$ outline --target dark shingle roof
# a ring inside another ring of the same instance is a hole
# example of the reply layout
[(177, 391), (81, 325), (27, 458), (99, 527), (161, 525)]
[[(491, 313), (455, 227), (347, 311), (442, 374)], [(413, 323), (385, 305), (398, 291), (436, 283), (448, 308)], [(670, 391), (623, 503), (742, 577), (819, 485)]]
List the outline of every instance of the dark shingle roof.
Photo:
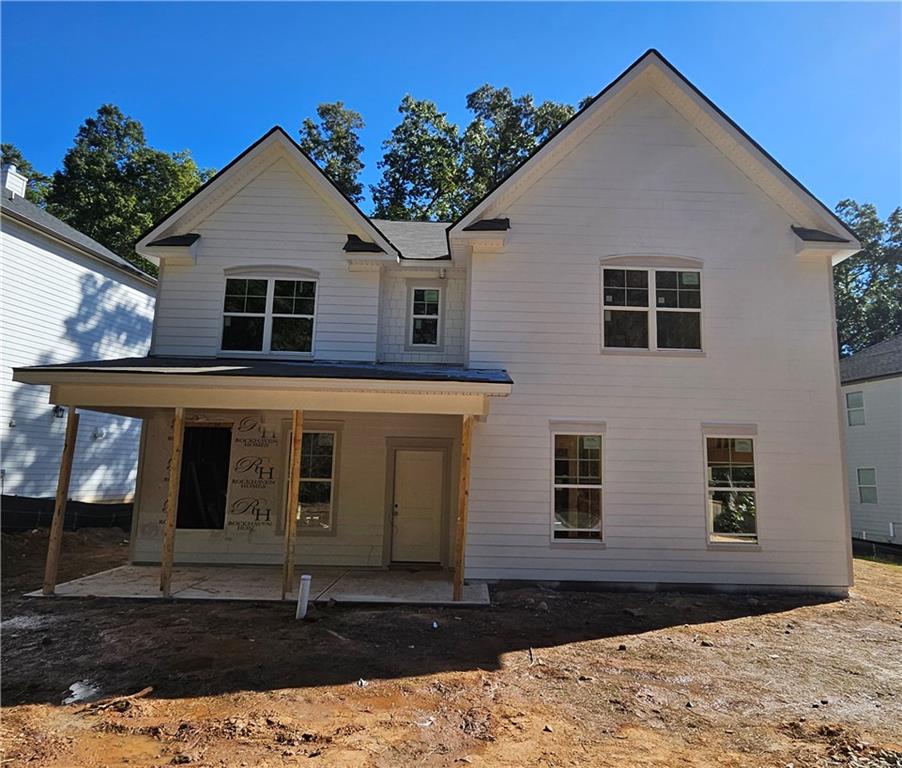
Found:
[(843, 384), (863, 380), (902, 375), (902, 333), (892, 338), (873, 345), (861, 351), (850, 357), (840, 360), (840, 376)]
[(382, 253), (384, 251), (378, 244), (362, 240), (358, 235), (352, 234), (347, 234), (347, 241), (343, 247), (344, 252), (358, 253), (365, 252)]
[(449, 365), (353, 362), (337, 361), (286, 361), (261, 359), (195, 358), (151, 357), (67, 363), (16, 368), (15, 372), (72, 372), (93, 374), (100, 372), (126, 374), (140, 373), (221, 377), (275, 377), (317, 379), (346, 379), (511, 384), (512, 380), (506, 371), (501, 369), (477, 369)]
[(849, 240), (821, 230), (806, 228), (798, 226), (792, 226), (791, 229), (801, 240), (808, 242), (822, 242), (845, 243), (852, 242)]
[(10, 199), (5, 193), (0, 196), (0, 210), (13, 219), (67, 243), (122, 271), (150, 282), (155, 282), (154, 278), (140, 270), (99, 243), (27, 200), (17, 196)]
[(398, 248), (404, 259), (415, 260), (445, 260), (450, 259), (445, 231), (448, 224), (444, 222), (394, 221), (379, 219), (372, 219), (373, 224)]

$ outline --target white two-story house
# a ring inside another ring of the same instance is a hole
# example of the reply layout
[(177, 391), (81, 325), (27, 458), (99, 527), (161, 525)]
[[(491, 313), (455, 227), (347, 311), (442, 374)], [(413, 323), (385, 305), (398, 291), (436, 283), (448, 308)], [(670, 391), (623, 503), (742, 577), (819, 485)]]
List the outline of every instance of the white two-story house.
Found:
[(371, 220), (342, 195), (279, 127), (271, 130), (156, 226), (137, 244), (138, 253), (161, 264), (151, 353), (144, 358), (19, 369), (16, 380), (51, 385), (51, 401), (144, 419), (132, 554), (135, 563), (162, 562), (164, 577), (172, 563), (284, 564), (288, 579), (295, 564), (387, 568), (394, 564), (440, 566), (465, 579), (798, 588), (845, 592), (852, 578), (830, 267), (860, 249), (855, 234), (656, 52), (650, 50), (607, 87), (507, 179), (453, 224)]

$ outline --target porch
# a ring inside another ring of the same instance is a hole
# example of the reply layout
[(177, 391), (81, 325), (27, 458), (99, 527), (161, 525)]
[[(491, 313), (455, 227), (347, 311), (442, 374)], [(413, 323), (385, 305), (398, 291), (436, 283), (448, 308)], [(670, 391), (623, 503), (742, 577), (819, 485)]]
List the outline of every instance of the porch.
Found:
[[(487, 419), (490, 398), (509, 395), (512, 383), (505, 371), (395, 364), (164, 358), (155, 357), (16, 369), (17, 382), (51, 385), (51, 402), (68, 406), (68, 419), (43, 592), (113, 596), (284, 600), (298, 585), (298, 572), (321, 572), (312, 598), (352, 602), (487, 602), (485, 587), (467, 591), (465, 571), (470, 452), (473, 421)], [(56, 571), (78, 421), (78, 407), (142, 418), (143, 424), (129, 567), (56, 587)], [(442, 568), (438, 574), (390, 569), (397, 565)]]
[[(452, 577), (448, 572), (423, 570), (384, 570), (299, 566), (290, 591), (282, 598), (282, 569), (277, 566), (173, 566), (170, 598), (186, 600), (253, 601), (296, 601), (301, 572), (312, 576), (309, 602), (350, 604), (355, 603), (379, 604), (481, 606), (491, 604), (486, 584), (463, 584), (461, 598), (454, 600)], [(159, 566), (143, 565), (126, 565), (56, 585), (55, 594), (60, 597), (94, 597), (140, 599), (161, 599)], [(37, 590), (26, 595), (30, 597), (44, 596), (43, 590)]]

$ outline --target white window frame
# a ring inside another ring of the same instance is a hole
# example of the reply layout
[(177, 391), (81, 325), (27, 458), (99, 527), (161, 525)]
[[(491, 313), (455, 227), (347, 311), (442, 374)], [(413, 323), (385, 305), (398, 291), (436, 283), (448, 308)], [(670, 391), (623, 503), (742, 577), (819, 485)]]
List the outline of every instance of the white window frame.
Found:
[[(601, 266), (601, 301), (602, 319), (601, 326), (602, 350), (606, 352), (629, 353), (656, 352), (672, 354), (677, 353), (700, 354), (704, 352), (704, 322), (702, 311), (705, 305), (704, 290), (705, 290), (701, 267), (666, 266), (652, 267), (623, 265), (603, 262)], [(648, 347), (615, 347), (606, 345), (604, 315), (605, 311), (631, 311), (647, 313)], [(656, 301), (656, 276), (658, 272), (693, 272), (699, 275), (699, 308), (665, 307), (658, 307)], [(647, 276), (648, 294), (648, 303), (646, 307), (606, 305), (604, 293), (605, 289), (604, 274), (605, 270), (632, 271), (645, 272)], [(657, 343), (657, 312), (699, 313), (700, 348), (681, 348), (659, 347)]]
[[(862, 390), (856, 390), (845, 393), (845, 401), (847, 417), (847, 426), (862, 426), (866, 424), (864, 394)], [(856, 394), (861, 396), (861, 405), (852, 407), (849, 403), (849, 397)], [(861, 421), (853, 423), (852, 418), (853, 411), (855, 413), (861, 412)]]
[[(318, 278), (304, 276), (243, 273), (237, 274), (225, 274), (226, 281), (223, 285), (220, 331), (219, 356), (226, 357), (246, 357), (275, 356), (299, 359), (311, 359), (315, 356), (316, 340), (317, 318), (320, 295)], [(225, 312), (224, 307), (226, 286), (229, 279), (238, 280), (267, 280), (267, 288), (264, 313), (247, 313)], [(276, 280), (314, 283), (314, 315), (287, 315), (273, 312), (274, 296), (274, 285)], [(311, 339), (311, 351), (271, 350), (273, 317), (312, 318)], [(241, 317), (264, 317), (262, 350), (239, 350), (223, 349), (223, 339), (225, 331), (224, 318), (228, 316)]]
[[(442, 320), (443, 310), (443, 286), (422, 284), (412, 284), (409, 288), (409, 317), (407, 339), (407, 346), (412, 349), (438, 351), (442, 349), (442, 340), (443, 324)], [(418, 290), (438, 292), (438, 309), (436, 315), (419, 315), (415, 313), (415, 293)], [(415, 322), (418, 319), (436, 319), (436, 344), (417, 343), (413, 341)]]
[[(858, 491), (859, 504), (871, 504), (875, 505), (879, 504), (877, 472), (876, 467), (858, 467), (856, 470), (856, 480)], [(873, 484), (862, 484), (860, 472), (864, 470), (874, 472), (874, 480)], [(874, 501), (865, 501), (862, 497), (862, 488), (874, 489)]]
[[(312, 426), (303, 430), (303, 434), (331, 434), (333, 439), (332, 462), (329, 480), (322, 478), (306, 478), (302, 475), (299, 479), (298, 490), (297, 523), (297, 533), (305, 535), (309, 534), (316, 535), (334, 535), (336, 527), (336, 522), (335, 518), (338, 481), (337, 475), (338, 459), (340, 444), (340, 431), (335, 428), (320, 428)], [(329, 516), (330, 524), (327, 529), (307, 527), (302, 524), (301, 519), (303, 514), (300, 502), (301, 487), (305, 481), (321, 483), (330, 482), (330, 497)]]
[[(604, 497), (606, 432), (604, 424), (584, 426), (559, 424), (561, 425), (552, 425), (550, 445), (550, 507), (549, 514), (551, 543), (556, 546), (596, 546), (604, 544), (605, 501)], [(600, 441), (601, 484), (581, 484), (557, 483), (555, 479), (555, 449), (557, 435), (566, 436), (598, 436)], [(575, 538), (555, 538), (555, 490), (559, 488), (599, 489), (600, 517), (598, 529), (569, 529), (589, 532), (598, 530), (598, 537)]]
[[(761, 517), (758, 466), (758, 436), (756, 427), (748, 427), (732, 431), (728, 430), (714, 431), (703, 430), (704, 510), (706, 531), (705, 533), (706, 543), (709, 548), (727, 548), (760, 549), (761, 539)], [(753, 487), (727, 487), (721, 486), (713, 487), (709, 484), (708, 475), (709, 468), (707, 443), (708, 439), (748, 439), (752, 441), (752, 464), (755, 478)], [(720, 541), (712, 540), (713, 533), (713, 517), (708, 496), (711, 491), (748, 492), (755, 493), (755, 520), (756, 524), (754, 540), (732, 539), (728, 541)]]

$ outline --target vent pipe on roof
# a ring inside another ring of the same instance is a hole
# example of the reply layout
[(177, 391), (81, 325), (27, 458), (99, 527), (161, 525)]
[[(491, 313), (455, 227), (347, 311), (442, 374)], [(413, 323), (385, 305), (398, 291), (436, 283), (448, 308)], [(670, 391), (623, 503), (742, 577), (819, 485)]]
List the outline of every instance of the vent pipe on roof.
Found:
[(10, 164), (4, 164), (0, 170), (0, 186), (2, 186), (3, 193), (8, 199), (12, 199), (16, 197), (24, 197), (25, 195), (28, 179), (17, 171), (16, 165)]

